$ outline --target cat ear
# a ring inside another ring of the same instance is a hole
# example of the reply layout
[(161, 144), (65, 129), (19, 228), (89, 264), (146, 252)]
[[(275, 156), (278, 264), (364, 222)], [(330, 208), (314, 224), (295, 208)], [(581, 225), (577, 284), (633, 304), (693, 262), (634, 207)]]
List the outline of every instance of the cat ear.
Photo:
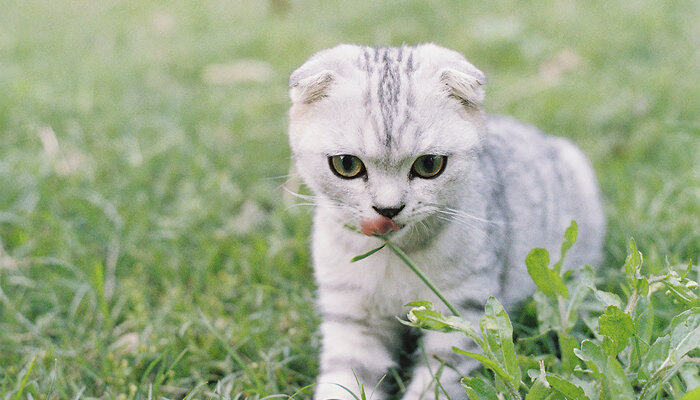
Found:
[(290, 77), (290, 96), (293, 103), (300, 103), (311, 104), (325, 97), (329, 87), (335, 78), (335, 74), (329, 70), (323, 70), (308, 76), (308, 70), (302, 67), (294, 72)]
[(483, 102), (485, 93), (483, 87), (486, 83), (486, 79), (483, 73), (472, 65), (467, 63), (469, 68), (463, 70), (459, 70), (454, 68), (444, 68), (439, 73), (440, 81), (447, 86), (448, 94), (457, 98), (467, 107), (478, 108)]
[(290, 96), (293, 103), (312, 104), (327, 96), (332, 84), (341, 78), (351, 75), (353, 70), (358, 67), (350, 61), (357, 59), (361, 53), (361, 48), (354, 45), (341, 44), (334, 47), (318, 52), (291, 74), (289, 83), (290, 89)]

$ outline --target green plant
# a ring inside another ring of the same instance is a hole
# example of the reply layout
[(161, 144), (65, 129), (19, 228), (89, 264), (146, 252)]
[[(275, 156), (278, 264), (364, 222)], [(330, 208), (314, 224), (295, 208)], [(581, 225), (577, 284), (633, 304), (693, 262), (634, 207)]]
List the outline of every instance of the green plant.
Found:
[[(360, 0), (342, 3), (330, 1), (289, 1), (283, 12), (256, 1), (140, 1), (10, 0), (1, 2), (0, 33), (0, 399), (13, 399), (26, 377), (22, 398), (69, 400), (91, 398), (118, 399), (181, 399), (205, 381), (193, 398), (254, 398), (295, 391), (314, 382), (318, 369), (317, 322), (308, 248), (311, 219), (307, 207), (282, 200), (281, 177), (289, 172), (288, 140), (285, 136), (288, 73), (316, 51), (342, 42), (395, 45), (434, 41), (462, 52), (489, 76), (487, 112), (511, 116), (579, 144), (595, 166), (609, 219), (604, 267), (623, 265), (629, 234), (644, 251), (646, 267), (661, 267), (666, 255), (672, 265), (700, 254), (697, 178), (698, 130), (697, 57), (688, 57), (688, 49), (696, 48), (697, 1), (584, 1), (492, 2)], [(537, 332), (523, 329), (523, 316), (534, 315), (534, 301), (513, 322), (517, 354), (556, 354), (555, 338), (521, 341)], [(268, 63), (273, 74), (248, 80), (248, 73), (232, 72), (251, 61)], [(662, 309), (662, 291), (656, 297), (655, 330), (667, 325), (677, 308)], [(597, 272), (598, 288), (609, 290), (610, 279)], [(233, 353), (247, 365), (246, 372)]]
[[(529, 400), (548, 399), (596, 400), (680, 398), (697, 399), (700, 382), (697, 367), (700, 350), (700, 300), (697, 294), (697, 282), (689, 278), (694, 269), (691, 261), (681, 273), (669, 265), (663, 274), (643, 273), (643, 257), (632, 238), (629, 243), (628, 255), (624, 264), (624, 281), (619, 289), (622, 295), (597, 288), (593, 271), (588, 265), (575, 272), (562, 270), (564, 258), (577, 239), (577, 224), (572, 221), (564, 236), (560, 260), (550, 266), (548, 251), (541, 248), (533, 249), (525, 259), (528, 271), (537, 287), (534, 299), (538, 323), (538, 334), (513, 341), (513, 324), (506, 311), (494, 296), (488, 299), (478, 329), (472, 327), (402, 251), (386, 239), (380, 247), (353, 259), (362, 259), (387, 246), (415, 272), (455, 315), (443, 315), (428, 301), (417, 301), (407, 304), (411, 308), (404, 323), (418, 328), (443, 332), (459, 332), (474, 340), (482, 350), (480, 354), (453, 348), (455, 352), (479, 361), (490, 372), (462, 378), (462, 382), (470, 400), (523, 399)], [(655, 313), (669, 304), (669, 298), (677, 308), (667, 326), (655, 330)], [(550, 339), (559, 347), (550, 353), (526, 352), (533, 344)]]

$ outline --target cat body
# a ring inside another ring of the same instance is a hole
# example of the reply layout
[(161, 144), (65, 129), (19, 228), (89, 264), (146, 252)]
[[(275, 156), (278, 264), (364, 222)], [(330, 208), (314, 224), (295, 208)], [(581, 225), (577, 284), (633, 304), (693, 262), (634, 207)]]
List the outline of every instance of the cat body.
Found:
[[(370, 389), (396, 364), (404, 327), (395, 319), (406, 315), (405, 303), (427, 299), (447, 313), (442, 304), (399, 258), (386, 248), (354, 264), (349, 259), (379, 246), (381, 240), (349, 229), (348, 225), (369, 233), (384, 233), (409, 256), (466, 318), (476, 323), (488, 296), (495, 296), (509, 308), (528, 296), (534, 288), (523, 263), (529, 249), (545, 247), (556, 261), (563, 232), (573, 219), (579, 224), (579, 240), (569, 253), (565, 267), (599, 262), (605, 223), (595, 178), (586, 157), (566, 139), (549, 137), (511, 118), (486, 116), (482, 110), (484, 75), (457, 53), (434, 45), (393, 48), (372, 48), (344, 45), (318, 53), (291, 75), (290, 141), (297, 170), (316, 196), (312, 246), (321, 324), (322, 347), (316, 399), (351, 397), (335, 383), (355, 389), (355, 376)], [(476, 366), (451, 351), (453, 345), (472, 351), (476, 347), (461, 335), (427, 332), (421, 340), (428, 360), (417, 360), (404, 399), (431, 397), (433, 376), (443, 359), (465, 375)], [(455, 371), (445, 368), (439, 381), (453, 399), (466, 398)], [(387, 398), (382, 386), (374, 398)]]

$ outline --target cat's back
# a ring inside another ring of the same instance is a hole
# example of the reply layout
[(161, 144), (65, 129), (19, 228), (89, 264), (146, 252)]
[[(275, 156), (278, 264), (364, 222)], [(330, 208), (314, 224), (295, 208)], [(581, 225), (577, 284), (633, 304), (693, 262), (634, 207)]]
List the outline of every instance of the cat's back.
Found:
[(505, 262), (508, 271), (503, 295), (508, 300), (516, 301), (525, 296), (522, 284), (529, 281), (524, 265), (524, 258), (531, 249), (537, 247), (547, 248), (554, 262), (559, 258), (560, 246), (564, 232), (573, 219), (577, 222), (579, 229), (578, 241), (568, 254), (565, 267), (579, 267), (585, 264), (596, 265), (601, 261), (605, 224), (605, 220), (597, 183), (593, 170), (587, 158), (573, 143), (566, 139), (545, 135), (535, 128), (508, 117), (488, 117), (487, 122), (487, 134), (479, 157), (485, 186), (489, 188), (488, 206), (499, 221), (504, 242)]

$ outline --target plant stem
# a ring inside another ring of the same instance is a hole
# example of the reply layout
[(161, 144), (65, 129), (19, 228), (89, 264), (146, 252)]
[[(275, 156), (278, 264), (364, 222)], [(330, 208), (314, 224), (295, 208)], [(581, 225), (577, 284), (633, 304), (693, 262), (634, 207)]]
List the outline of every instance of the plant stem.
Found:
[(566, 311), (566, 308), (564, 299), (561, 295), (557, 295), (558, 306), (559, 314), (560, 314), (561, 328), (563, 333), (566, 333), (568, 329), (567, 327), (568, 323), (568, 315)]
[(635, 288), (624, 311), (627, 314), (631, 315), (631, 312), (634, 308), (637, 302), (638, 298), (638, 292), (636, 288)]
[(389, 241), (386, 241), (386, 245), (408, 266), (413, 270), (413, 271), (447, 307), (454, 315), (460, 317), (460, 315), (458, 311), (427, 278), (411, 261), (405, 253), (399, 248)]

